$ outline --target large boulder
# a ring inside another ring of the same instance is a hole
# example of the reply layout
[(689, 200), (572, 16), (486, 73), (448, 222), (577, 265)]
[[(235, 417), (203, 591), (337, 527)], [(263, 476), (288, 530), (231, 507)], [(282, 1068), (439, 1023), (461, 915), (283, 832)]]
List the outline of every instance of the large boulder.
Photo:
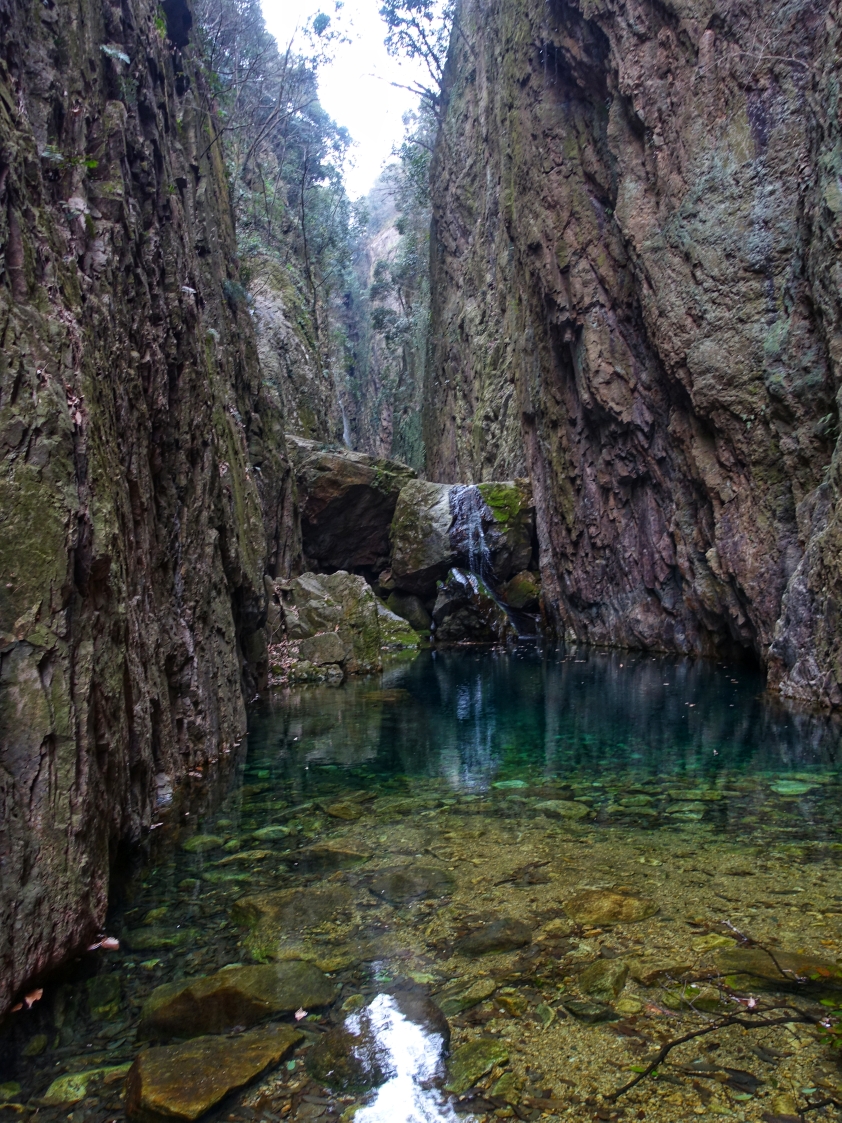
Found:
[(534, 506), (527, 481), (490, 482), (477, 485), (446, 485), (414, 480), (403, 488), (398, 499), (391, 531), (392, 560), (391, 581), (397, 590), (426, 597), (434, 592), (436, 584), (455, 565), (471, 569), (496, 585), (527, 568), (532, 560), (534, 532)]
[(448, 575), (446, 582), (440, 586), (433, 613), (436, 641), (442, 643), (498, 643), (517, 638), (518, 632), (504, 608), (494, 599), (484, 582), (474, 574), (465, 570), (453, 569)]
[(352, 569), (360, 567), (384, 568), (389, 555), (389, 533), (400, 491), (415, 475), (413, 470), (397, 461), (381, 460), (359, 453), (329, 448), (312, 441), (288, 436), (288, 443), (295, 470), (300, 506), (303, 552), (308, 564), (325, 570)]
[(399, 495), (391, 528), (391, 575), (397, 588), (426, 597), (434, 591), (437, 580), (442, 579), (456, 559), (450, 536), (450, 528), (453, 520), (450, 501), (451, 486), (416, 480), (407, 484)]
[[(334, 633), (340, 638), (343, 651), (342, 666), (347, 674), (370, 673), (381, 669), (378, 599), (363, 577), (340, 571), (329, 575), (306, 573), (295, 579), (282, 591), (283, 611), (287, 634), (291, 640), (307, 640), (325, 633)], [(324, 647), (321, 657), (327, 654), (327, 647), (335, 648), (335, 641), (320, 641), (319, 648)]]
[(417, 649), (420, 645), (420, 636), (403, 617), (393, 612), (384, 604), (378, 602), (378, 620), (380, 631), (380, 641), (381, 649), (391, 651)]

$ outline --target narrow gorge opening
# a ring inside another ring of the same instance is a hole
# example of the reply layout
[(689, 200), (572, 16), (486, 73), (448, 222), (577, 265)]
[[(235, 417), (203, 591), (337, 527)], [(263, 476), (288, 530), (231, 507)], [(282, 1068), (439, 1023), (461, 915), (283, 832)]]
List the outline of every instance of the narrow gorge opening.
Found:
[(36, 1123), (457, 1123), (512, 1119), (785, 1122), (842, 1115), (842, 1007), (839, 480), (840, 12), (832, 0), (700, 4), (563, 0), (164, 0), (8, 0), (0, 17), (0, 1114)]

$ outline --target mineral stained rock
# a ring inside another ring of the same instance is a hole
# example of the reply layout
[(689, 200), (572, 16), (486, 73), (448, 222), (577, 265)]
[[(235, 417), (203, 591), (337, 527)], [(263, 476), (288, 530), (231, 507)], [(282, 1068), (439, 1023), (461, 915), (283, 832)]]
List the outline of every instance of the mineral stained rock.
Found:
[(822, 0), (809, 11), (758, 2), (652, 5), (639, 0), (464, 0), (447, 67), (444, 119), (433, 167), (431, 354), (425, 391), (424, 426), (428, 478), (451, 483), (529, 476), (536, 507), (545, 611), (562, 638), (684, 653), (750, 652), (769, 667), (771, 684), (790, 697), (840, 705), (842, 573), (838, 392), (842, 359), (840, 140), (840, 18), (837, 0)]

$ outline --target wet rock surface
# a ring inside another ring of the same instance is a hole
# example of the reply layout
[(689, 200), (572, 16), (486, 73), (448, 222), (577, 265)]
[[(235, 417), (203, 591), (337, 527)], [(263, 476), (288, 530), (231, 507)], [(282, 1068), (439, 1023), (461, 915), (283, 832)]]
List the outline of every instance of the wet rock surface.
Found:
[(227, 1033), (238, 1027), (247, 1027), (269, 1018), (289, 1014), (300, 1008), (319, 1008), (331, 1004), (337, 995), (336, 986), (313, 964), (297, 961), (288, 961), (272, 965), (235, 967), (183, 985), (175, 982), (157, 988), (143, 1006), (139, 1034), (146, 1038), (191, 1037), (197, 1035)]
[(585, 889), (565, 901), (565, 909), (571, 918), (582, 923), (595, 925), (642, 921), (658, 912), (657, 902), (648, 899), (635, 897), (606, 890), (593, 890)]
[(507, 952), (529, 945), (532, 939), (532, 931), (526, 923), (512, 918), (501, 918), (490, 923), (458, 940), (454, 948), (461, 954), (473, 957), (496, 952)]
[(276, 1065), (302, 1039), (302, 1034), (292, 1027), (284, 1025), (255, 1030), (233, 1037), (201, 1037), (185, 1044), (150, 1049), (140, 1054), (129, 1072), (126, 1082), (126, 1112), (130, 1118), (141, 1120), (160, 1118), (190, 1121), (197, 1119), (231, 1092), (248, 1083), (269, 1067)]
[(382, 870), (372, 877), (369, 883), (370, 892), (394, 904), (429, 898), (444, 896), (452, 890), (455, 883), (449, 872), (438, 867), (420, 866), (396, 867)]

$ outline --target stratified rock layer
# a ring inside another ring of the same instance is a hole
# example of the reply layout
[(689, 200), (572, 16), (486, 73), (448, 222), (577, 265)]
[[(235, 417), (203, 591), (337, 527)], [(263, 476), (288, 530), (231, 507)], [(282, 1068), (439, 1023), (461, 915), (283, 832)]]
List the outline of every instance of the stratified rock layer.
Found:
[(432, 355), (424, 416), (429, 477), (458, 482), (529, 474), (536, 503), (545, 605), (561, 636), (689, 654), (749, 650), (769, 665), (771, 679), (786, 695), (838, 705), (842, 698), (840, 527), (837, 394), (842, 356), (840, 325), (840, 12), (838, 0), (794, 7), (728, 0), (653, 5), (637, 0), (462, 0), (448, 68), (446, 114), (434, 164)]
[(283, 451), (282, 416), (265, 397), (247, 308), (237, 278), (232, 219), (210, 97), (185, 45), (191, 16), (183, 0), (165, 5), (171, 36), (165, 37), (155, 0), (128, 0), (124, 5), (77, 0), (59, 5), (12, 0), (0, 5), (0, 730), (0, 1010), (24, 982), (94, 936), (105, 916), (110, 856), (118, 842), (137, 839), (180, 776), (231, 749), (245, 732), (244, 683), (253, 694), (264, 664), (265, 573), (285, 574), (294, 553), (292, 479)]

